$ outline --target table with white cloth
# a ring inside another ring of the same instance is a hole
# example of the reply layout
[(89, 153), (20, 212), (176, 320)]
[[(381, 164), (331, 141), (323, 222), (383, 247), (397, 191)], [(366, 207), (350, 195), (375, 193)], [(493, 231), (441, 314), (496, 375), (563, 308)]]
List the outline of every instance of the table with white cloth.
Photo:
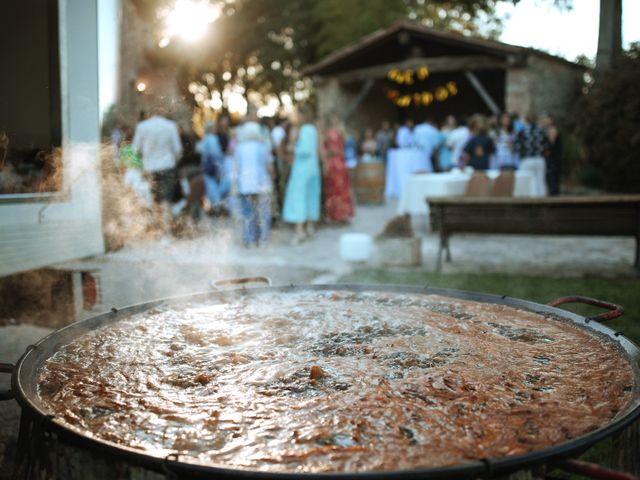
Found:
[[(462, 196), (472, 175), (472, 171), (451, 171), (453, 172), (439, 173), (416, 174), (408, 177), (401, 192), (397, 210), (399, 214), (428, 215), (427, 197)], [(536, 190), (535, 177), (530, 171), (516, 171), (513, 196), (518, 197), (534, 197)], [(489, 170), (485, 172), (491, 180), (495, 180), (500, 174), (500, 170)]]
[(430, 160), (426, 158), (424, 152), (416, 148), (396, 148), (388, 151), (386, 168), (385, 189), (385, 198), (397, 198), (401, 196), (402, 190), (408, 178), (417, 172), (423, 172), (430, 171)]

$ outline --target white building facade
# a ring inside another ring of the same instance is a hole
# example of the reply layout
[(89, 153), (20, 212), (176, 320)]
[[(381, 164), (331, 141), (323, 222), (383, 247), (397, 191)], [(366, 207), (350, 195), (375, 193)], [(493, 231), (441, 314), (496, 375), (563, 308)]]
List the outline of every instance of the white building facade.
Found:
[[(0, 195), (0, 276), (36, 269), (64, 261), (104, 253), (101, 220), (100, 142), (98, 48), (98, 0), (23, 0), (3, 6), (6, 23), (28, 22), (32, 18), (24, 15), (24, 8), (56, 9), (46, 14), (50, 29), (48, 39), (57, 38), (57, 49), (49, 50), (49, 65), (40, 72), (41, 67), (32, 51), (35, 47), (17, 42), (10, 46), (16, 69), (8, 68), (4, 74), (13, 76), (6, 86), (0, 79), (0, 87), (3, 91), (0, 103), (0, 132), (8, 130), (8, 138), (11, 143), (11, 127), (22, 131), (21, 142), (29, 144), (29, 130), (19, 118), (27, 113), (27, 121), (34, 124), (34, 136), (40, 118), (48, 115), (54, 120), (44, 125), (43, 130), (57, 128), (57, 142), (60, 146), (62, 177), (60, 188), (52, 192), (19, 192)], [(48, 74), (48, 95), (56, 98), (46, 105), (22, 91), (20, 85), (28, 84), (36, 76)], [(33, 69), (25, 68), (24, 58), (32, 62)], [(17, 88), (19, 95), (11, 93), (11, 85)]]

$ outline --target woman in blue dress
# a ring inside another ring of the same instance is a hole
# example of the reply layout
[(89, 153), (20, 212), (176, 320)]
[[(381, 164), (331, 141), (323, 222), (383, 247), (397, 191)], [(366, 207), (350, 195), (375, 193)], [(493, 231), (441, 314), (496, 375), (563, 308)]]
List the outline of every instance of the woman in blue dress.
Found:
[(312, 235), (314, 231), (314, 223), (320, 219), (321, 191), (321, 176), (318, 152), (318, 135), (316, 127), (311, 123), (306, 121), (305, 116), (301, 114), (299, 120), (301, 126), (294, 146), (292, 167), (286, 190), (282, 217), (285, 222), (296, 224), (296, 230), (292, 243), (297, 244)]

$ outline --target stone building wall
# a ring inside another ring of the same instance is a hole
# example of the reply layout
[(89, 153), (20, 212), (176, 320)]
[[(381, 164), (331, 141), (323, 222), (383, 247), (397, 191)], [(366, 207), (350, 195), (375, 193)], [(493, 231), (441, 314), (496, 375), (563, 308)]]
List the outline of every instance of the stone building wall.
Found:
[[(154, 42), (158, 40), (150, 21), (141, 17), (131, 1), (121, 1), (120, 6), (120, 17), (121, 21), (119, 97), (117, 101), (119, 120), (128, 126), (134, 126), (138, 120), (141, 111), (147, 112), (157, 109), (163, 110), (168, 115), (179, 123), (182, 128), (187, 130), (191, 128), (192, 109), (189, 102), (177, 81), (177, 73), (175, 67), (167, 66), (160, 67), (152, 64), (147, 53), (157, 48)], [(147, 89), (141, 93), (137, 91), (136, 86), (141, 81), (145, 83)]]
[[(369, 127), (377, 129), (383, 120), (395, 121), (397, 116), (396, 107), (387, 99), (381, 82), (376, 82), (369, 92), (346, 122), (348, 127), (360, 132)], [(342, 84), (334, 76), (322, 79), (316, 79), (317, 97), (317, 110), (319, 118), (332, 114), (338, 115), (342, 120), (346, 116), (353, 102), (359, 94), (363, 83)]]
[(506, 97), (505, 102), (507, 111), (522, 114), (532, 113), (539, 114), (546, 112), (561, 120), (571, 113), (571, 108), (580, 92), (583, 82), (582, 78), (584, 71), (580, 68), (555, 60), (536, 55), (528, 55), (526, 68), (512, 68), (507, 71), (506, 82)]
[(352, 117), (352, 125), (361, 132), (366, 128), (374, 128), (374, 131), (378, 129), (383, 121), (387, 120), (392, 123), (397, 120), (398, 115), (397, 108), (385, 95), (385, 91), (381, 82), (376, 83)]
[(317, 114), (319, 118), (334, 114), (343, 119), (346, 114), (348, 107), (357, 93), (353, 93), (344, 88), (335, 77), (315, 79), (317, 103)]
[(129, 126), (133, 126), (138, 119), (139, 113), (144, 108), (142, 95), (136, 91), (136, 85), (139, 69), (144, 67), (144, 54), (152, 33), (149, 23), (139, 18), (133, 2), (120, 1), (120, 18), (121, 22), (120, 35), (120, 73), (117, 104), (119, 120)]
[(531, 108), (530, 73), (527, 68), (512, 68), (507, 70), (505, 81), (505, 108), (507, 112), (512, 113), (525, 114), (529, 112)]
[(528, 61), (530, 76), (531, 108), (533, 113), (540, 114), (545, 112), (553, 115), (561, 121), (572, 113), (573, 105), (580, 94), (583, 83), (584, 70), (558, 61), (531, 54)]

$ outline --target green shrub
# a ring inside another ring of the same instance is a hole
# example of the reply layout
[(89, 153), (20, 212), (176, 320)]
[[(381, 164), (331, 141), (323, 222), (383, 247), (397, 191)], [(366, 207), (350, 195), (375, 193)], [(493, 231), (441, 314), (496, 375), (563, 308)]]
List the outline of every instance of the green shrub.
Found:
[[(581, 177), (591, 183), (600, 183), (606, 190), (621, 192), (640, 192), (640, 44), (634, 44), (616, 63), (610, 70), (599, 73), (593, 86), (580, 102), (576, 118), (577, 135), (586, 152), (586, 164)], [(600, 180), (593, 178), (597, 173), (602, 176)]]
[(585, 164), (578, 172), (578, 181), (583, 185), (587, 187), (597, 189), (601, 189), (605, 186), (604, 183), (605, 175), (601, 169), (593, 165)]
[(575, 123), (561, 129), (562, 143), (562, 160), (561, 165), (563, 178), (571, 178), (579, 176), (584, 168), (585, 162), (585, 156), (584, 147), (581, 145), (580, 140), (575, 133)]

